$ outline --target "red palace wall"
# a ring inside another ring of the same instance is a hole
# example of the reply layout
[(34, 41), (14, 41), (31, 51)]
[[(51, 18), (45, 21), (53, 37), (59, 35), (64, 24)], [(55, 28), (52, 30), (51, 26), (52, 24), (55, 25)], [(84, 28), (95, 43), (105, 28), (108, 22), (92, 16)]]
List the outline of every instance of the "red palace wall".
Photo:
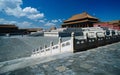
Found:
[(113, 29), (120, 30), (120, 26), (114, 24), (113, 26), (113, 24), (105, 23), (97, 23), (92, 26), (97, 27), (107, 27)]

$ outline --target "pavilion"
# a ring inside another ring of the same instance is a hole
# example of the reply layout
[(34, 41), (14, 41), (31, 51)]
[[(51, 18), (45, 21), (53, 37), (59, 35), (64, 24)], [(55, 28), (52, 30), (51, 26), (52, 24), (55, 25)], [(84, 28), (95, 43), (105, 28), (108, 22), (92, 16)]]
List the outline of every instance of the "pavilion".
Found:
[(86, 12), (83, 12), (83, 13), (75, 15), (72, 16), (72, 17), (67, 20), (66, 19), (62, 25), (62, 28), (78, 28), (89, 27), (93, 27), (93, 24), (99, 22), (99, 19), (90, 15)]

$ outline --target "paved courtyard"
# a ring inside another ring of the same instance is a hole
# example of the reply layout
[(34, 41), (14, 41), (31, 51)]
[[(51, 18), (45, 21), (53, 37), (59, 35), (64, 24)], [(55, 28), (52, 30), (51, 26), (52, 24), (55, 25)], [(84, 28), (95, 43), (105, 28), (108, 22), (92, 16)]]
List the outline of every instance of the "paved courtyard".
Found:
[(63, 58), (55, 60), (54, 60), (44, 63), (32, 66), (27, 67), (23, 69), (21, 69), (3, 74), (4, 75), (22, 75), (20, 74), (25, 75), (120, 75), (120, 50), (119, 46), (120, 48), (120, 43), (115, 43), (110, 45), (109, 45), (101, 47), (100, 47), (86, 51), (73, 54), (73, 55)]

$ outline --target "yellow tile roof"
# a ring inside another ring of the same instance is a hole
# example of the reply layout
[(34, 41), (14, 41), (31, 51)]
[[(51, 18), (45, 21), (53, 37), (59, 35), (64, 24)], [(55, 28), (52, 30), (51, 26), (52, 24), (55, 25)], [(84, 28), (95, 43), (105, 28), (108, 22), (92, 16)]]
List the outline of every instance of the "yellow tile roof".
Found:
[(64, 21), (64, 22), (69, 21), (71, 21), (81, 19), (88, 18), (92, 18), (97, 19), (97, 18), (90, 15), (86, 12), (83, 12), (83, 13), (75, 15), (74, 15), (70, 18), (69, 19)]

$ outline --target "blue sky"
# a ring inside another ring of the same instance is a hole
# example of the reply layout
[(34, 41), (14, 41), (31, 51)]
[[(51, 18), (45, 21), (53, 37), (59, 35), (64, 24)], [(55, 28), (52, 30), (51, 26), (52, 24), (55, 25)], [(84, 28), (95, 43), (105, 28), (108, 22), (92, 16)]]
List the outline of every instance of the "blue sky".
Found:
[(120, 10), (119, 3), (120, 5), (120, 0), (0, 0), (0, 23), (15, 24), (21, 28), (28, 28), (35, 27), (33, 28), (39, 27), (44, 28), (48, 28), (52, 26), (60, 27), (62, 23), (62, 21), (67, 19), (71, 17), (73, 15), (81, 13), (84, 11), (85, 11), (94, 16), (98, 18), (102, 21), (120, 20)]

